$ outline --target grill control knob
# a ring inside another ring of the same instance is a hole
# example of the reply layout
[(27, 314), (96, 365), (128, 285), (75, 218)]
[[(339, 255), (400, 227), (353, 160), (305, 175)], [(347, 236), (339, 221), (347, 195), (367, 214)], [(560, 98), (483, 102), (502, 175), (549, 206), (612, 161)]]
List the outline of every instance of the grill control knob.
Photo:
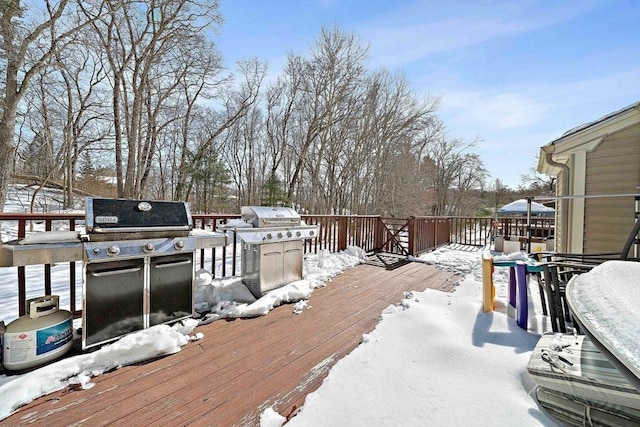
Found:
[(176, 242), (174, 246), (176, 250), (182, 250), (184, 247), (185, 246), (183, 241), (181, 240), (180, 240)]
[(271, 233), (267, 233), (266, 236), (266, 238), (269, 240), (273, 238), (271, 237), (273, 237)]
[(120, 252), (120, 248), (116, 245), (114, 245), (107, 248), (107, 255), (111, 256), (115, 256), (119, 254)]
[(296, 232), (296, 237), (300, 237), (301, 236), (301, 232), (299, 231)]
[(143, 251), (147, 253), (154, 251), (155, 247), (153, 243), (151, 242), (147, 242), (143, 247)]
[(100, 248), (96, 247), (95, 246), (92, 250), (92, 253), (95, 255), (101, 254), (99, 253), (101, 252)]
[(312, 236), (316, 233), (312, 230), (309, 232), (310, 236)]
[(280, 231), (277, 235), (277, 236), (280, 240), (283, 236), (283, 235)]
[(291, 231), (287, 231), (287, 237), (291, 238), (292, 236), (292, 235)]

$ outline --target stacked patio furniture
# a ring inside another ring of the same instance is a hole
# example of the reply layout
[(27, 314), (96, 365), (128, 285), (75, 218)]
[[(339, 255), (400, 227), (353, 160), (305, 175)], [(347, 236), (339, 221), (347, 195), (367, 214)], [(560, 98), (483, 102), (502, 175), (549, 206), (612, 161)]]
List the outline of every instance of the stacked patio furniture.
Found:
[(552, 329), (555, 332), (567, 332), (567, 322), (572, 328), (577, 326), (573, 324), (571, 314), (566, 303), (565, 294), (566, 285), (572, 277), (589, 271), (594, 267), (611, 260), (640, 261), (636, 254), (633, 250), (634, 246), (640, 245), (640, 218), (634, 224), (624, 245), (620, 252), (612, 252), (588, 254), (544, 252), (531, 255), (540, 261), (543, 269), (544, 287)]
[[(584, 426), (640, 426), (640, 378), (637, 363), (638, 348), (634, 344), (640, 341), (640, 334), (636, 283), (638, 275), (637, 252), (630, 249), (639, 243), (640, 219), (635, 224), (621, 252), (600, 254), (545, 254), (542, 264), (550, 317), (554, 333), (543, 335), (532, 353), (527, 369), (537, 386), (536, 399), (552, 416), (569, 425)], [(602, 326), (604, 331), (593, 332), (591, 323)], [(624, 345), (617, 342), (618, 336), (624, 336)], [(577, 335), (580, 328), (584, 329), (585, 335)], [(598, 294), (586, 293), (597, 288)], [(636, 367), (632, 370), (627, 367), (629, 363)], [(573, 328), (573, 334), (563, 333)], [(617, 355), (619, 349), (625, 356)], [(615, 322), (610, 320), (613, 315)]]
[(543, 334), (534, 350), (527, 366), (528, 371), (536, 384), (536, 397), (541, 406), (556, 418), (569, 425), (582, 426), (629, 426), (640, 425), (640, 394), (587, 337), (579, 334)]

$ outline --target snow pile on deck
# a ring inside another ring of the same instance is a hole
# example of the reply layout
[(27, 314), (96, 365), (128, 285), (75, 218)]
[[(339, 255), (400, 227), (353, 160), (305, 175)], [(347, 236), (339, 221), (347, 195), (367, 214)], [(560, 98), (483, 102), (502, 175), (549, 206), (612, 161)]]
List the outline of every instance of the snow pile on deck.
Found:
[[(373, 332), (363, 337), (363, 343), (350, 354), (336, 363), (319, 389), (307, 397), (299, 413), (287, 423), (286, 427), (347, 425), (352, 426), (442, 426), (446, 425), (507, 426), (555, 426), (555, 422), (543, 413), (529, 394), (535, 385), (526, 372), (526, 364), (541, 332), (549, 329), (525, 331), (517, 326), (514, 320), (500, 312), (482, 313), (481, 253), (442, 248), (421, 257), (422, 261), (462, 273), (465, 277), (453, 294), (432, 290), (407, 293), (401, 304), (387, 308), (382, 319)], [(506, 298), (508, 269), (495, 268), (494, 282)], [(264, 427), (282, 426), (272, 412), (264, 412)], [(542, 317), (540, 307), (529, 311), (538, 320), (529, 324), (548, 325)], [(533, 294), (529, 299), (539, 303), (539, 296)]]
[(71, 385), (78, 385), (85, 390), (92, 387), (91, 378), (108, 371), (164, 355), (176, 353), (188, 342), (198, 338), (188, 336), (199, 323), (193, 319), (186, 319), (172, 326), (166, 325), (157, 325), (141, 331), (130, 334), (111, 344), (104, 346), (96, 351), (67, 358), (22, 375), (8, 377), (4, 375), (0, 377), (0, 420), (4, 419), (21, 406), (26, 404), (39, 397), (67, 387)]
[(303, 279), (271, 291), (257, 299), (250, 293), (239, 277), (223, 280), (213, 281), (210, 274), (205, 270), (200, 270), (196, 275), (196, 311), (205, 315), (201, 321), (203, 325), (222, 318), (255, 317), (265, 315), (279, 305), (296, 302), (309, 299), (314, 289), (325, 286), (330, 279), (345, 270), (364, 262), (366, 254), (361, 248), (349, 247), (344, 251), (337, 253), (331, 253), (325, 249), (317, 254), (307, 254), (303, 266)]

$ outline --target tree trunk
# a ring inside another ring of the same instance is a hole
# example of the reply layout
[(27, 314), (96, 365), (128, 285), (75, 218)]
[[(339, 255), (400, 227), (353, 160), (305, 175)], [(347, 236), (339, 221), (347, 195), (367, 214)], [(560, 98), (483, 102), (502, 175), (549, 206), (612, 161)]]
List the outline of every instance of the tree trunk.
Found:
[(6, 200), (11, 176), (12, 168), (10, 167), (13, 163), (13, 159), (16, 151), (16, 147), (14, 141), (14, 131), (10, 124), (15, 123), (15, 107), (11, 118), (11, 112), (7, 109), (5, 109), (3, 119), (0, 123), (0, 159), (5, 159), (5, 167), (0, 168), (0, 211), (3, 211)]

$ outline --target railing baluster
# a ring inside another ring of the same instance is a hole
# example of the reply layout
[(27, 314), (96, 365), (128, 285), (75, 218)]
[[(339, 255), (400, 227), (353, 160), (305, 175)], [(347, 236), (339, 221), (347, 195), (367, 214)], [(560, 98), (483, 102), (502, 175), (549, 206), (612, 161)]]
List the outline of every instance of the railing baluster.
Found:
[[(51, 295), (51, 264), (44, 264), (44, 291), (45, 295)], [(50, 218), (45, 220), (45, 231), (51, 231), (51, 226), (52, 222)]]
[[(19, 312), (19, 316), (22, 316), (26, 314), (26, 272), (24, 266), (20, 266), (17, 268), (18, 284), (18, 296)], [(26, 219), (22, 218), (18, 220), (18, 239), (23, 239), (26, 235)]]

